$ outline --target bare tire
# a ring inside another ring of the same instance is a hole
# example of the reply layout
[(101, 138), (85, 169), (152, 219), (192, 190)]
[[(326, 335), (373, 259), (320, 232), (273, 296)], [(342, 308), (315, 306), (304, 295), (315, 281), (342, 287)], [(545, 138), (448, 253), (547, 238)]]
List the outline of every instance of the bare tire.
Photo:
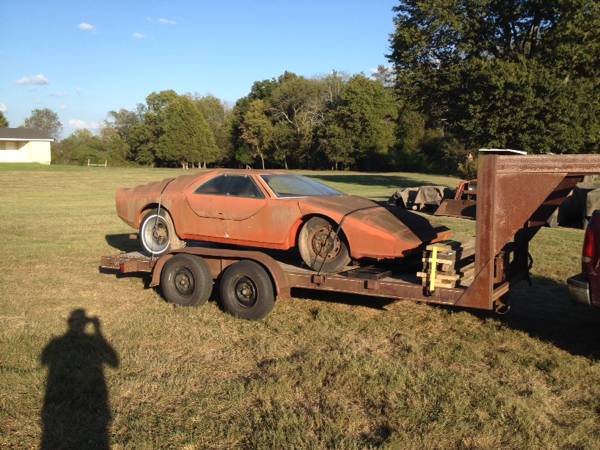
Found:
[(184, 242), (180, 240), (176, 234), (173, 222), (168, 212), (161, 210), (160, 215), (156, 209), (147, 212), (141, 221), (138, 238), (141, 246), (144, 252), (151, 255), (158, 256), (172, 250), (184, 247)]
[(236, 317), (248, 320), (259, 320), (267, 316), (274, 307), (275, 297), (273, 284), (269, 275), (265, 269), (257, 263), (249, 260), (243, 260), (229, 266), (224, 272), (221, 279), (219, 288), (221, 305), (225, 311)]
[(183, 254), (177, 254), (167, 261), (161, 272), (161, 288), (163, 295), (168, 302), (183, 306), (199, 306), (205, 304), (208, 300), (212, 291), (213, 285), (212, 276), (208, 265), (204, 259), (198, 256), (194, 256)]
[(336, 226), (329, 221), (321, 217), (312, 217), (302, 226), (298, 240), (298, 249), (302, 259), (307, 266), (314, 270), (331, 273), (339, 271), (350, 263), (350, 258), (348, 246), (341, 235), (336, 235)]

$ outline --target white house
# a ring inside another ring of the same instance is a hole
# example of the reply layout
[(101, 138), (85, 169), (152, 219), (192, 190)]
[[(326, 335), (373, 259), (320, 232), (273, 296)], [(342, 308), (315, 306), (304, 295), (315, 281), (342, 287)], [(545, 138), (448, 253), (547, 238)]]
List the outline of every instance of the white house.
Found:
[(4, 163), (8, 162), (13, 163), (35, 163), (50, 164), (51, 160), (51, 144), (54, 140), (44, 131), (36, 129), (18, 128), (0, 128), (0, 163)]

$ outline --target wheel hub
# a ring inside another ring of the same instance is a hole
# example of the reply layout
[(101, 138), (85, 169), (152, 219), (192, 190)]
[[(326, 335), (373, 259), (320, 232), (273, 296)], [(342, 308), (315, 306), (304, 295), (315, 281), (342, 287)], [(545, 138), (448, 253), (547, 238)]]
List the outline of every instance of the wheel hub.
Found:
[(192, 294), (194, 290), (194, 279), (192, 274), (188, 268), (182, 268), (175, 273), (174, 280), (174, 284), (176, 289), (181, 295), (188, 296)]
[(332, 260), (339, 254), (341, 247), (341, 242), (339, 238), (329, 226), (323, 226), (316, 229), (313, 234), (311, 241), (311, 245), (314, 253), (322, 258), (324, 257), (327, 260)]
[(153, 227), (152, 232), (152, 236), (156, 243), (160, 245), (164, 244), (168, 238), (168, 231), (164, 223), (161, 221), (162, 222), (157, 222)]
[(250, 278), (246, 277), (241, 277), (237, 282), (235, 286), (235, 293), (237, 301), (244, 307), (251, 307), (256, 303), (257, 299), (257, 289), (254, 283)]

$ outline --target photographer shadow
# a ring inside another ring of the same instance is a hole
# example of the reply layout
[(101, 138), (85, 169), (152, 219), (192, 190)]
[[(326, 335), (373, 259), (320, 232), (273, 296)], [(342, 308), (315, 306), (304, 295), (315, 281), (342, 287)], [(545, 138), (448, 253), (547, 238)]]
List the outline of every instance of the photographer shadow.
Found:
[[(110, 449), (109, 434), (111, 419), (108, 390), (104, 374), (104, 364), (117, 368), (119, 364), (118, 354), (102, 335), (99, 318), (95, 317), (88, 317), (84, 309), (76, 309), (71, 312), (68, 322), (68, 328), (64, 335), (52, 339), (46, 346), (41, 355), (41, 363), (48, 368), (46, 391), (41, 415), (43, 430), (40, 449), (70, 448), (85, 449)], [(92, 332), (86, 332), (87, 325), (92, 325)]]

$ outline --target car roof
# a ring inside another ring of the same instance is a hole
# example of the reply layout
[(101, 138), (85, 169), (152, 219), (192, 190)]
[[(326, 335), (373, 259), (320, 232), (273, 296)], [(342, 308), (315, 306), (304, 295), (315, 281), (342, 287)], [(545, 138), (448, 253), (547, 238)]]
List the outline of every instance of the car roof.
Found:
[(280, 170), (272, 170), (250, 169), (235, 169), (221, 168), (219, 169), (215, 169), (211, 171), (211, 173), (218, 174), (225, 174), (248, 175), (286, 175), (284, 174), (297, 175), (288, 171)]

